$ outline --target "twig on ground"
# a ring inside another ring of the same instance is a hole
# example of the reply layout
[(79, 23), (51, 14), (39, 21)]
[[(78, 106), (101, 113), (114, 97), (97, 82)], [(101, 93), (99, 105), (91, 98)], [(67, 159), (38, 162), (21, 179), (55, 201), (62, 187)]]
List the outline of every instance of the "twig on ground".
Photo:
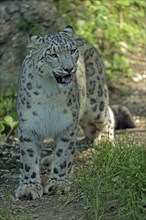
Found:
[(63, 206), (61, 207), (59, 211), (61, 211), (69, 204), (80, 197), (81, 197), (82, 193), (81, 193), (79, 194), (78, 194), (65, 202)]
[(126, 129), (124, 130), (116, 130), (115, 133), (118, 134), (131, 133), (146, 133), (146, 129)]

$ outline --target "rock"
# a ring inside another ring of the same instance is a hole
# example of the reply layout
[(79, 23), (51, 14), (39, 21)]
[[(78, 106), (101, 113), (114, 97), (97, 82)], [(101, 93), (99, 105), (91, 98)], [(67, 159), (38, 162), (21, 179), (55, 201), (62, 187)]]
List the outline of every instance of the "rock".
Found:
[(63, 18), (56, 8), (53, 0), (45, 1), (47, 0), (38, 1), (40, 0), (33, 0), (29, 1), (25, 0), (17, 0), (13, 1), (2, 1), (0, 9), (1, 16), (0, 17), (0, 27), (1, 31), (0, 38), (0, 70), (1, 74), (0, 75), (1, 91), (7, 88), (12, 83), (17, 84), (19, 74), (22, 61), (25, 55), (27, 41), (29, 34), (36, 34), (45, 35), (61, 28), (64, 26)]

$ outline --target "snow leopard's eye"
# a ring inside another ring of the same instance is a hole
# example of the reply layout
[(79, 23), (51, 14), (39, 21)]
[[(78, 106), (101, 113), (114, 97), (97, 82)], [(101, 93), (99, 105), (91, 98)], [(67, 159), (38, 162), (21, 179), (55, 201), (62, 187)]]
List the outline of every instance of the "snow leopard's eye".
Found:
[(54, 58), (58, 58), (58, 55), (54, 53), (55, 54), (49, 54), (50, 57)]
[(72, 49), (71, 52), (71, 54), (74, 54), (76, 51), (76, 49)]

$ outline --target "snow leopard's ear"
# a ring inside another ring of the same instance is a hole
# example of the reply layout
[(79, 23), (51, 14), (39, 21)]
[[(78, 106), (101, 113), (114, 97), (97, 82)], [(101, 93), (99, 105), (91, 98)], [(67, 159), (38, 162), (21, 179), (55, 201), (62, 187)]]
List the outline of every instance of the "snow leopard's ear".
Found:
[(71, 25), (67, 25), (67, 27), (66, 25), (63, 31), (69, 34), (70, 35), (74, 35), (75, 33), (74, 29)]
[(28, 39), (28, 43), (27, 48), (30, 49), (38, 49), (39, 45), (42, 45), (44, 41), (44, 38), (39, 36), (33, 35), (35, 36), (31, 35), (30, 35)]

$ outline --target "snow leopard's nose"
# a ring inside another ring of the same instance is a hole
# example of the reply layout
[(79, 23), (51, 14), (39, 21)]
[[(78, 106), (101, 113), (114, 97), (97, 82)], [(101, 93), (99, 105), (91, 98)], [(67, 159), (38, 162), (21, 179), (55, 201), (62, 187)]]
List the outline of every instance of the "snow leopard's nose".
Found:
[(69, 74), (74, 72), (74, 68), (72, 67), (68, 67), (70, 68), (63, 68), (63, 70)]

